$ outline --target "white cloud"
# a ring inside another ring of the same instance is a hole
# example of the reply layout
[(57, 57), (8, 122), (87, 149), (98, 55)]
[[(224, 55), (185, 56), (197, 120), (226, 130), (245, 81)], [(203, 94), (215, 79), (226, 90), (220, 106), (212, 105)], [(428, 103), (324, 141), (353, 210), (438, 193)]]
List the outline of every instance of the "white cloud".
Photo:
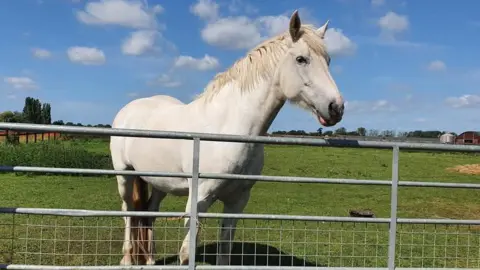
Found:
[(13, 88), (18, 89), (34, 89), (38, 88), (37, 83), (32, 79), (28, 77), (5, 77), (4, 80), (4, 82), (12, 86)]
[(342, 33), (342, 30), (334, 28), (329, 28), (325, 34), (325, 41), (328, 52), (333, 56), (342, 56), (353, 55), (356, 51), (357, 45)]
[(400, 33), (408, 29), (409, 27), (409, 22), (408, 17), (404, 15), (400, 15), (394, 12), (390, 11), (378, 20), (378, 25), (381, 29), (383, 34), (387, 36), (388, 38), (393, 39), (395, 34)]
[(396, 111), (396, 106), (386, 100), (377, 100), (375, 101), (346, 101), (345, 104), (345, 109), (350, 112), (360, 113), (365, 112), (389, 112)]
[(435, 61), (430, 62), (427, 68), (428, 70), (433, 71), (445, 71), (447, 68), (446, 64), (442, 61), (438, 60), (433, 60)]
[(473, 95), (467, 94), (459, 97), (450, 97), (445, 100), (445, 103), (449, 106), (453, 108), (465, 108), (480, 107), (480, 96), (478, 95)]
[(71, 47), (67, 50), (67, 54), (71, 62), (84, 64), (85, 65), (101, 65), (105, 63), (106, 59), (104, 52), (96, 48), (73, 46), (75, 47)]
[(217, 19), (218, 17), (219, 6), (217, 3), (213, 2), (210, 0), (199, 0), (198, 2), (190, 7), (190, 12), (191, 12), (203, 20), (211, 21)]
[(46, 59), (51, 57), (51, 52), (45, 49), (37, 48), (33, 48), (32, 51), (33, 56), (40, 59)]
[(381, 6), (385, 4), (385, 0), (371, 0), (371, 5), (376, 7)]
[(175, 61), (174, 66), (177, 67), (182, 67), (194, 69), (204, 71), (214, 69), (218, 67), (219, 66), (219, 62), (217, 58), (210, 56), (207, 54), (202, 58), (194, 58), (191, 56), (184, 56), (182, 55), (178, 57)]
[(127, 55), (133, 55), (137, 56), (142, 54), (152, 49), (154, 45), (158, 32), (149, 30), (138, 30), (140, 31), (133, 32), (123, 43), (121, 48), (123, 53)]
[(249, 3), (242, 0), (231, 0), (229, 6), (228, 4), (228, 9), (230, 13), (241, 13), (243, 12), (247, 14), (253, 14), (258, 12), (258, 9)]
[(248, 18), (243, 16), (233, 17), (222, 18), (214, 22), (208, 24), (202, 29), (201, 34), (204, 41), (211, 45), (229, 49), (249, 49), (262, 41), (262, 36), (256, 24)]
[(155, 16), (155, 14), (163, 11), (163, 8), (159, 5), (154, 6), (152, 10), (149, 10), (144, 6), (142, 1), (136, 0), (100, 0), (96, 2), (90, 2), (85, 5), (85, 10), (77, 12), (77, 19), (86, 24), (99, 25), (115, 25), (133, 28), (153, 28), (157, 26), (157, 22)]
[(257, 21), (262, 24), (266, 31), (268, 36), (274, 36), (279, 34), (287, 30), (289, 24), (290, 18), (284, 15), (280, 15), (278, 16), (264, 16), (260, 17)]
[(155, 5), (152, 9), (153, 13), (158, 14), (160, 14), (164, 12), (164, 8), (160, 5), (156, 4), (158, 5)]
[[(221, 47), (227, 49), (250, 49), (258, 44), (262, 41), (270, 37), (280, 34), (288, 29), (290, 17), (285, 15), (280, 15), (276, 16), (262, 16), (252, 19), (245, 16), (227, 17), (210, 20), (201, 31), (202, 40), (211, 45)], [(346, 55), (350, 55), (355, 53), (357, 46), (354, 42), (344, 35), (340, 29), (331, 28), (327, 30), (325, 41), (330, 54), (339, 56)], [(311, 21), (314, 19), (309, 19), (308, 12), (305, 12), (306, 16), (303, 16), (303, 21)], [(208, 0), (200, 0), (196, 6), (206, 1)], [(219, 13), (214, 13), (216, 17)]]
[(152, 85), (160, 85), (164, 87), (171, 88), (175, 88), (180, 86), (183, 84), (179, 81), (173, 80), (170, 76), (166, 74), (162, 74), (157, 78), (153, 81), (149, 83)]

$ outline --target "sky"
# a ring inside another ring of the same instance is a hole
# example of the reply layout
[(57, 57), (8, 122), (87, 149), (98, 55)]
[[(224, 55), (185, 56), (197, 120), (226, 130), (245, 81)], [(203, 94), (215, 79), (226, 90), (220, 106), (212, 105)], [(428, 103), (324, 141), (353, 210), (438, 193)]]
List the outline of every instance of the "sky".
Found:
[[(329, 19), (329, 27), (325, 39), (331, 59), (330, 71), (347, 103), (343, 121), (325, 131), (343, 127), (352, 130), (360, 126), (370, 129), (405, 131), (419, 129), (441, 130), (460, 133), (466, 130), (479, 130), (480, 114), (480, 24), (479, 0), (464, 0), (460, 3), (443, 0), (309, 0), (266, 0), (262, 1), (232, 0), (163, 1), (153, 0), (1, 0), (0, 5), (0, 78), (0, 110), (22, 110), (25, 97), (32, 96), (52, 105), (52, 119), (90, 124), (110, 124), (118, 110), (133, 99), (161, 94), (169, 95), (189, 103), (218, 72), (224, 71), (261, 41), (287, 29), (289, 18), (297, 8), (302, 22), (320, 26)], [(296, 130), (315, 131), (321, 126), (312, 114), (286, 103), (269, 130)]]

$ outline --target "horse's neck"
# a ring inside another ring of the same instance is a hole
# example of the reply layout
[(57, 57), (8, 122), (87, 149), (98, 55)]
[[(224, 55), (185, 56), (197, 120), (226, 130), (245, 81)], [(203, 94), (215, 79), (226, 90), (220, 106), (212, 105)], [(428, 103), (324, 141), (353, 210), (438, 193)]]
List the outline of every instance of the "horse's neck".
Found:
[[(206, 106), (202, 110), (206, 118), (211, 122), (210, 126), (214, 125), (216, 129), (215, 132), (231, 134), (246, 135), (262, 135), (266, 133), (279, 111), (285, 103), (285, 100), (278, 98), (278, 91), (272, 87), (270, 82), (264, 81), (249, 90), (242, 92), (238, 89), (222, 89), (208, 102), (197, 100), (197, 106)], [(227, 88), (232, 86), (226, 86)]]

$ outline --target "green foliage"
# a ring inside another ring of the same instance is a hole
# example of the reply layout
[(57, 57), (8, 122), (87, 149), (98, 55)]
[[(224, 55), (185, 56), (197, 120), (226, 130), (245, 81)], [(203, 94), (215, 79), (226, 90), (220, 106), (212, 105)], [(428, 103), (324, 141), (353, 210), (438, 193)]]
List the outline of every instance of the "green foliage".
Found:
[(46, 103), (42, 104), (39, 99), (36, 99), (28, 96), (25, 100), (23, 111), (23, 115), (26, 122), (30, 123), (41, 124), (51, 124), (51, 108), (50, 104)]
[[(355, 130), (348, 130), (344, 127), (340, 127), (334, 130), (324, 130), (323, 128), (319, 128), (316, 132), (307, 132), (303, 130), (295, 130), (285, 131), (279, 130), (271, 132), (274, 135), (298, 135), (321, 136), (346, 136), (344, 135), (353, 136), (382, 137), (399, 137), (404, 138), (408, 137), (413, 138), (437, 138), (441, 135), (448, 132), (437, 130), (418, 130), (406, 132), (406, 131), (385, 130), (371, 129), (368, 130), (364, 127), (359, 127)], [(449, 132), (456, 136), (458, 135), (453, 132)]]
[(104, 153), (89, 151), (85, 149), (84, 144), (73, 141), (68, 143), (56, 141), (45, 141), (29, 144), (14, 144), (6, 143), (0, 144), (0, 164), (3, 166), (30, 166), (49, 167), (72, 168), (101, 169), (112, 169), (109, 153)]
[(15, 111), (14, 112), (10, 111), (5, 111), (1, 113), (0, 114), (0, 122), (15, 123), (20, 123), (25, 121), (24, 116), (21, 112)]
[(51, 108), (50, 104), (46, 103), (42, 105), (41, 116), (42, 120), (41, 118), (43, 124), (51, 124)]

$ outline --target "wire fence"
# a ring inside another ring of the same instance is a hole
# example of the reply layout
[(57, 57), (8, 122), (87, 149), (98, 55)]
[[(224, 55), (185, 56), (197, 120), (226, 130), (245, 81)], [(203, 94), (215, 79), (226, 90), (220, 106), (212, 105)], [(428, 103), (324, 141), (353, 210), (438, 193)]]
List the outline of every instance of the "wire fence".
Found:
[[(480, 146), (451, 145), (295, 138), (263, 137), (135, 130), (0, 123), (0, 129), (114, 136), (184, 139), (192, 140), (194, 164), (191, 173), (145, 172), (84, 169), (6, 166), (0, 167), (2, 172), (18, 172), (73, 173), (92, 174), (188, 177), (193, 179), (193, 189), (196, 193), (198, 178), (235, 179), (280, 182), (374, 185), (391, 187), (391, 209), (389, 218), (377, 218), (251, 214), (197, 213), (196, 197), (192, 200), (191, 213), (175, 212), (136, 212), (25, 208), (0, 208), (0, 227), (10, 228), (5, 235), (0, 235), (0, 253), (5, 255), (0, 269), (288, 269), (385, 268), (390, 269), (413, 268), (480, 268), (480, 220), (430, 219), (406, 219), (397, 217), (398, 186), (479, 189), (480, 184), (403, 181), (398, 180), (399, 149), (439, 151), (480, 152)], [(392, 180), (370, 180), (272, 176), (251, 176), (228, 174), (200, 173), (198, 168), (200, 141), (216, 141), (254, 143), (392, 149)], [(121, 257), (124, 223), (119, 217), (126, 216), (156, 216), (155, 228), (157, 253), (166, 256), (154, 266), (132, 266), (127, 268), (116, 265)], [(240, 219), (237, 229), (237, 239), (233, 246), (231, 266), (214, 266), (218, 249), (218, 218), (229, 217)], [(190, 216), (192, 229), (198, 218), (202, 226), (199, 240), (194, 233), (189, 240), (193, 243), (200, 241), (205, 245), (191, 245), (189, 266), (169, 265), (178, 260), (177, 254), (184, 236), (183, 221), (174, 218)]]

